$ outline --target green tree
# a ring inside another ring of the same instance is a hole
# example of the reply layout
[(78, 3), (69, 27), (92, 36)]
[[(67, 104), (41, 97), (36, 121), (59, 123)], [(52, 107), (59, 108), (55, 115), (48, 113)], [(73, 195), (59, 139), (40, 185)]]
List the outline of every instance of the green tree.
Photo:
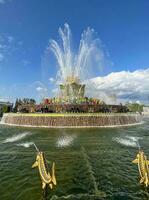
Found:
[(8, 106), (7, 105), (3, 105), (2, 109), (2, 113), (7, 113), (8, 111)]
[(128, 107), (131, 112), (142, 112), (143, 110), (143, 105), (142, 104), (134, 103), (130, 103), (132, 104), (128, 103), (126, 106)]

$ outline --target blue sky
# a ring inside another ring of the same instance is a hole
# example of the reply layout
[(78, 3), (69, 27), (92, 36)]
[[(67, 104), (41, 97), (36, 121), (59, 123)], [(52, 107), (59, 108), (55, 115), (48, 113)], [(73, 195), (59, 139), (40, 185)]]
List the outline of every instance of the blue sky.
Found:
[[(57, 69), (55, 60), (53, 55), (50, 52), (48, 58), (44, 63), (45, 57), (45, 50), (51, 38), (58, 40), (58, 27), (63, 27), (66, 22), (68, 23), (72, 31), (74, 45), (79, 45), (80, 36), (84, 29), (88, 27), (94, 28), (105, 47), (106, 50), (109, 54), (109, 58), (113, 64), (113, 65), (105, 67), (102, 72), (97, 70), (94, 72), (95, 76), (105, 76), (112, 72), (128, 71), (133, 72), (137, 70), (147, 70), (145, 74), (148, 73), (149, 61), (149, 5), (149, 0), (143, 0), (74, 0), (0, 0), (0, 99), (8, 99), (13, 100), (17, 97), (30, 96), (39, 99), (43, 96), (43, 93), (47, 95), (52, 95), (53, 83), (48, 80), (51, 77), (55, 77)], [(144, 95), (148, 96), (147, 91)]]

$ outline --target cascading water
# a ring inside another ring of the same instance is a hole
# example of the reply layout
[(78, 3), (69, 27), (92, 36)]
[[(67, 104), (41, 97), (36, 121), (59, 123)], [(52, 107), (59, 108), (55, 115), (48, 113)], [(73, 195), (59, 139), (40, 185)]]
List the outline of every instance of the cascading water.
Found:
[(8, 114), (4, 113), (6, 114), (2, 116), (4, 117), (2, 117), (0, 123), (5, 123), (5, 121), (7, 117)]
[(136, 114), (103, 114), (97, 113), (93, 114), (89, 113), (89, 114), (70, 114), (63, 115), (65, 114), (60, 114), (56, 116), (51, 114), (46, 116), (41, 114), (36, 114), (35, 116), (15, 114), (8, 114), (7, 118), (5, 118), (5, 113), (4, 115), (3, 124), (6, 124), (19, 126), (40, 127), (56, 127), (60, 128), (65, 127), (65, 128), (70, 127), (75, 127), (73, 128), (82, 127), (105, 127), (116, 126), (133, 125), (141, 123), (142, 118), (141, 116), (137, 118), (136, 119)]

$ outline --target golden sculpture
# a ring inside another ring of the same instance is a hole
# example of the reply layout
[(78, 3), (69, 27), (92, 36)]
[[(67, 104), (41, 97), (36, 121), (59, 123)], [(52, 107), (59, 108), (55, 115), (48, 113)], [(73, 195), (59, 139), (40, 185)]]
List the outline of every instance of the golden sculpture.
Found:
[(45, 189), (48, 184), (52, 190), (54, 188), (52, 187), (58, 183), (56, 183), (55, 170), (55, 164), (53, 161), (52, 168), (52, 172), (50, 176), (50, 172), (48, 170), (46, 159), (45, 160), (44, 153), (39, 151), (38, 152), (36, 158), (36, 160), (34, 164), (33, 163), (32, 168), (37, 167), (38, 167), (40, 176), (42, 183), (42, 189)]
[(149, 160), (147, 160), (147, 158), (142, 150), (139, 150), (139, 152), (136, 157), (136, 159), (132, 161), (133, 163), (138, 164), (138, 167), (141, 179), (140, 178), (140, 183), (143, 183), (147, 188), (149, 185)]

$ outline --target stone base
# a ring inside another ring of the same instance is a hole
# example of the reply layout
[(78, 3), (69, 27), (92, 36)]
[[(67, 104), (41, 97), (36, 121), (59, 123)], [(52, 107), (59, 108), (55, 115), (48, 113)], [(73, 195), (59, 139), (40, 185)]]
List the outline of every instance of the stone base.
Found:
[(117, 126), (130, 125), (134, 124), (141, 123), (142, 119), (142, 116), (138, 114), (95, 114), (97, 113), (90, 114), (92, 113), (86, 114), (17, 114), (7, 113), (9, 114), (4, 114), (0, 123), (5, 124), (18, 126), (37, 127), (46, 127), (53, 128), (58, 127), (56, 128), (67, 127), (75, 127), (73, 128), (82, 127), (110, 127)]

